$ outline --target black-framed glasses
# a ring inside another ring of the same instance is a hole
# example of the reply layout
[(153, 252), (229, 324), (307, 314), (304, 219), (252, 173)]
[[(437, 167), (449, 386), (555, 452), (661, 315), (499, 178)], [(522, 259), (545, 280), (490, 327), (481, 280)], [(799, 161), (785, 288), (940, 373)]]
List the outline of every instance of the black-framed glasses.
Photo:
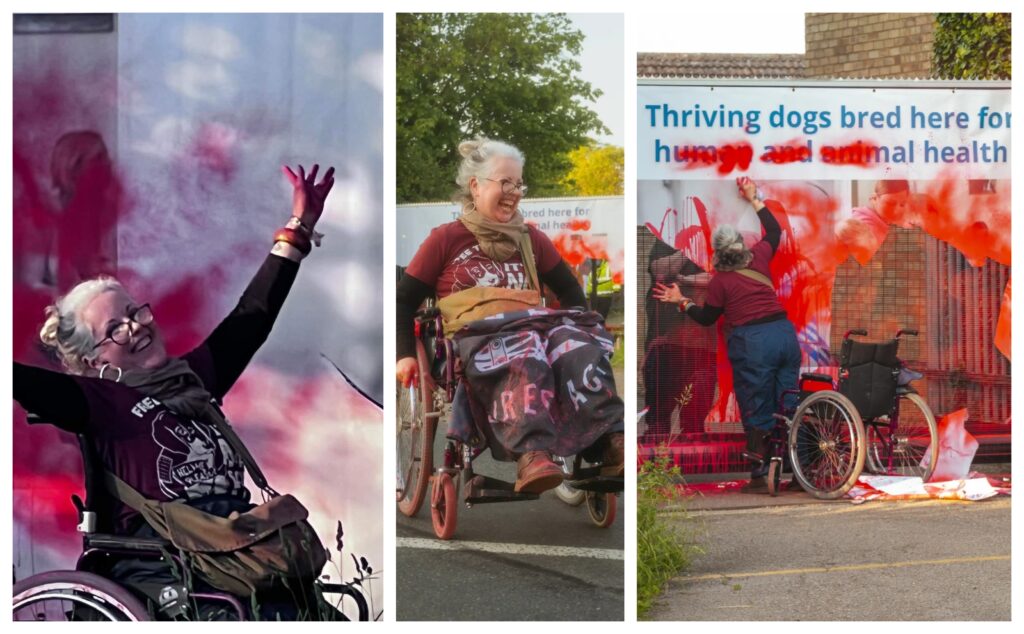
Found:
[(94, 349), (98, 348), (108, 341), (111, 341), (117, 345), (126, 345), (131, 339), (133, 333), (132, 324), (136, 324), (139, 326), (147, 326), (153, 322), (153, 313), (149, 303), (133, 308), (127, 307), (125, 318), (119, 323), (111, 324), (107, 331), (104, 339), (94, 345)]
[(506, 194), (512, 194), (517, 191), (522, 195), (526, 194), (528, 187), (525, 183), (521, 182), (516, 183), (511, 179), (504, 179), (498, 180), (490, 178), (484, 179), (493, 182), (500, 183), (502, 192)]

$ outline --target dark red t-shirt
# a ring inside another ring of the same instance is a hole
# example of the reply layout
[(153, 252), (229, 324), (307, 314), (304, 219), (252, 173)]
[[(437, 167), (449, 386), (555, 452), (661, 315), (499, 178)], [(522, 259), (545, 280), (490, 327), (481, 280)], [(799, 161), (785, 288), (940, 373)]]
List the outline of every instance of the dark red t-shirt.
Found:
[[(716, 273), (710, 281), (706, 297), (706, 304), (722, 308), (726, 326), (731, 327), (742, 325), (753, 320), (784, 312), (783, 308), (774, 289), (759, 281), (752, 279), (734, 271)], [(748, 268), (752, 269), (771, 279), (769, 265), (773, 252), (771, 245), (767, 241), (761, 240), (751, 248), (753, 259)]]
[[(147, 498), (158, 500), (186, 500), (217, 494), (245, 496), (244, 467), (240, 457), (212, 424), (191, 419), (172, 412), (156, 399), (125, 385), (108, 380), (75, 376), (74, 380), (80, 386), (88, 404), (89, 412), (85, 428), (72, 430), (89, 436), (104, 466)], [(216, 384), (211, 360), (207, 347), (201, 346), (184, 357), (193, 371), (208, 385)], [(118, 509), (116, 521), (122, 533), (137, 514), (125, 505)]]
[[(456, 220), (433, 229), (416, 253), (406, 270), (409, 275), (434, 288), (439, 299), (460, 291), (477, 286), (523, 289), (528, 287), (527, 273), (519, 253), (515, 254), (505, 262), (498, 262), (485, 255), (475, 237), (461, 221)], [(532, 225), (527, 225), (539, 276), (550, 272), (562, 260), (551, 239)]]

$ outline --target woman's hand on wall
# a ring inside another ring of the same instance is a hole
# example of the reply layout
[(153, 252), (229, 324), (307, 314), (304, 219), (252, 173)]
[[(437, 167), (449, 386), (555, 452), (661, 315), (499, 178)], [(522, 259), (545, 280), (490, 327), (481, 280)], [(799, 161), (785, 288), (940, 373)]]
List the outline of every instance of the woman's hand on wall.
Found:
[(652, 290), (652, 296), (656, 299), (663, 302), (668, 303), (678, 304), (684, 301), (684, 297), (676, 284), (666, 285), (656, 282)]

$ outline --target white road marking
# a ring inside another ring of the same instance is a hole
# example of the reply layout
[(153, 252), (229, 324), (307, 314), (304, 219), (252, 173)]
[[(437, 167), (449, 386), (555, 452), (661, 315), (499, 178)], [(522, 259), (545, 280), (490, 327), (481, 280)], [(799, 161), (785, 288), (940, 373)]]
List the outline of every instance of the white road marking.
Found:
[(611, 560), (624, 560), (624, 554), (622, 550), (609, 549), (503, 543), (472, 541), (444, 541), (433, 539), (399, 537), (396, 541), (396, 548), (404, 548), (449, 551), (471, 551), (484, 552), (507, 555), (535, 555), (551, 557), (572, 557)]

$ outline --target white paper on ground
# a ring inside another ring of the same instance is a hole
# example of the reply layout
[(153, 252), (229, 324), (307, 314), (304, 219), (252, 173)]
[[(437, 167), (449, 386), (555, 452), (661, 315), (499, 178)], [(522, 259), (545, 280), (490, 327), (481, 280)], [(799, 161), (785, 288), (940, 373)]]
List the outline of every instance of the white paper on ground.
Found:
[(916, 476), (893, 476), (871, 475), (861, 475), (859, 481), (871, 487), (889, 495), (921, 495), (926, 496), (930, 494), (924, 487), (922, 479)]

